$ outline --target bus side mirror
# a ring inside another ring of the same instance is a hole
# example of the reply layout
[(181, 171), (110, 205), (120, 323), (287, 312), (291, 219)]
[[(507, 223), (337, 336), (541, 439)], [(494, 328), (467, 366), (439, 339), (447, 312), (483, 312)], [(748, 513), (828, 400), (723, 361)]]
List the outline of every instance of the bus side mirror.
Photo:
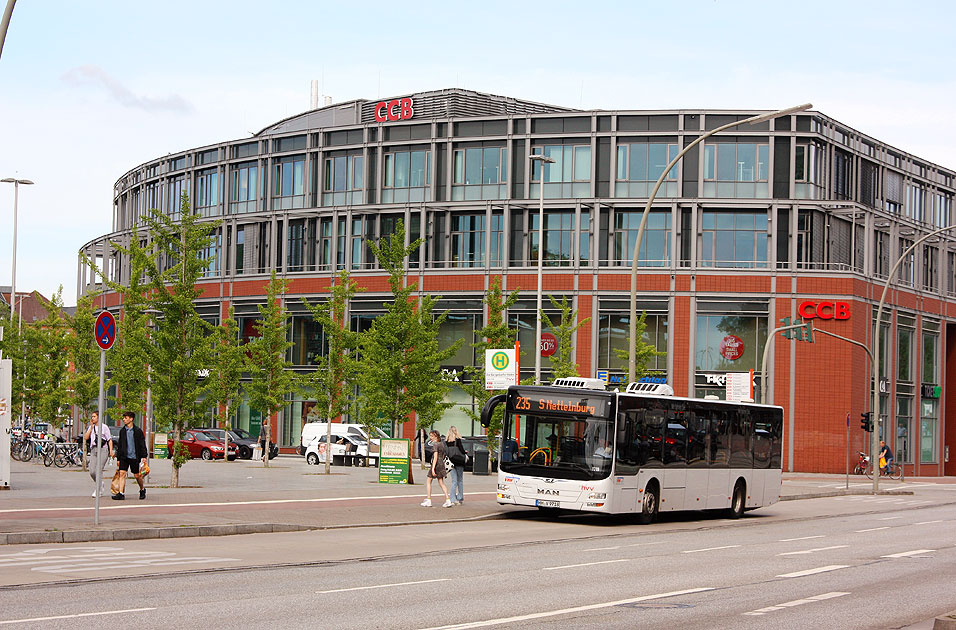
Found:
[(488, 400), (482, 409), (480, 416), (480, 422), (483, 427), (487, 428), (489, 427), (494, 410), (497, 405), (505, 402), (508, 394), (500, 394), (492, 397)]

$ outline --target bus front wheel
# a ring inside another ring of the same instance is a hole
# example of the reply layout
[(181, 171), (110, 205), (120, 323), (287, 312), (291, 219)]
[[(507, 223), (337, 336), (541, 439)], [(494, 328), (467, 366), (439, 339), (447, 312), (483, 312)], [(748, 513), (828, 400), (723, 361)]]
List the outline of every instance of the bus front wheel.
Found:
[(641, 524), (651, 524), (657, 520), (659, 508), (659, 490), (656, 483), (649, 483), (645, 489), (642, 505), (642, 509), (638, 519)]
[(738, 519), (742, 517), (745, 510), (746, 499), (745, 490), (745, 484), (742, 480), (738, 480), (734, 489), (731, 501), (731, 505), (728, 511), (728, 517), (734, 519)]

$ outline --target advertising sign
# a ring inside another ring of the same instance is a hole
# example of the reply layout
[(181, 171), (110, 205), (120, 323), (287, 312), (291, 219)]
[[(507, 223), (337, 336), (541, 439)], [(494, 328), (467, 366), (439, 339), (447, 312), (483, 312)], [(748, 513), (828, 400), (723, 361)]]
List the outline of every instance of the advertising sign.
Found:
[(746, 372), (726, 373), (726, 400), (738, 402), (749, 401), (753, 401), (753, 371)]
[(409, 480), (409, 473), (411, 462), (411, 444), (409, 439), (387, 439), (383, 438), (380, 442), (379, 465), (379, 483), (407, 484)]
[(557, 339), (553, 334), (545, 332), (541, 336), (541, 340), (540, 349), (542, 357), (549, 357), (555, 354), (557, 347)]
[(506, 389), (510, 386), (517, 384), (517, 368), (516, 353), (514, 349), (486, 349), (485, 354), (485, 390), (499, 390)]
[(12, 418), (11, 390), (12, 376), (12, 359), (1, 359), (0, 364), (0, 489), (8, 489), (10, 485), (10, 449)]
[(721, 340), (719, 352), (726, 360), (735, 360), (741, 357), (744, 352), (744, 343), (742, 339), (734, 335), (728, 335)]

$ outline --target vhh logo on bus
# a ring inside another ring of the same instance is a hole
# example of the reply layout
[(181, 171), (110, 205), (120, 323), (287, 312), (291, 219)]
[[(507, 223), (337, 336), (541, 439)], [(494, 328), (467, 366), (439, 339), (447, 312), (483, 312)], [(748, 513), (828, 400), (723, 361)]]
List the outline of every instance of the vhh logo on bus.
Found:
[(413, 102), (411, 98), (401, 98), (377, 103), (375, 107), (375, 120), (379, 122), (394, 121), (411, 119), (414, 115)]
[(838, 320), (844, 320), (849, 319), (850, 315), (849, 310), (849, 304), (845, 302), (821, 301), (817, 302), (813, 301), (804, 301), (798, 305), (798, 314), (803, 320), (816, 318), (827, 320), (833, 319)]

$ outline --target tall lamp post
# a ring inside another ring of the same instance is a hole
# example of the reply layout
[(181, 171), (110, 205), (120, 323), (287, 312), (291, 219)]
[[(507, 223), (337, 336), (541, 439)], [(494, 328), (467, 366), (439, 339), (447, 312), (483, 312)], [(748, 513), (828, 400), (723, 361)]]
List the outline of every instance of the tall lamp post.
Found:
[(956, 223), (933, 231), (920, 238), (902, 252), (887, 276), (877, 309), (873, 342), (872, 358), (873, 390), (872, 406), (873, 428), (871, 436), (871, 445), (870, 462), (874, 469), (872, 490), (875, 495), (879, 488), (879, 438), (882, 421), (879, 411), (879, 376), (880, 346), (879, 342), (882, 314), (890, 283), (904, 260), (915, 248), (928, 239), (947, 231), (956, 229)]
[[(34, 185), (33, 181), (25, 179), (9, 178), (0, 179), (0, 183), (13, 183), (15, 193), (14, 197), (13, 216), (13, 239), (11, 293), (10, 305), (11, 311), (11, 322), (15, 312), (16, 300), (16, 272), (17, 250), (17, 237), (18, 195), (19, 185)], [(21, 412), (20, 423), (23, 427), (25, 404), (21, 397)], [(22, 299), (21, 301), (21, 315), (18, 319), (18, 335), (22, 333)]]
[(537, 286), (535, 318), (536, 322), (535, 347), (534, 351), (535, 357), (534, 379), (535, 385), (539, 385), (541, 378), (541, 318), (543, 283), (543, 255), (544, 245), (543, 241), (544, 235), (544, 164), (550, 164), (556, 161), (551, 157), (536, 153), (529, 156), (530, 160), (539, 162), (541, 166), (539, 181), (540, 185), (539, 200), (538, 227), (537, 276)]
[(678, 162), (694, 147), (707, 138), (717, 133), (730, 128), (742, 125), (759, 123), (775, 118), (806, 110), (813, 106), (808, 103), (751, 117), (726, 124), (705, 132), (681, 150), (664, 168), (653, 189), (644, 208), (634, 247), (631, 271), (629, 323), (629, 338), (628, 383), (635, 381), (636, 365), (637, 276), (640, 247), (651, 207), (662, 184), (667, 175)]

